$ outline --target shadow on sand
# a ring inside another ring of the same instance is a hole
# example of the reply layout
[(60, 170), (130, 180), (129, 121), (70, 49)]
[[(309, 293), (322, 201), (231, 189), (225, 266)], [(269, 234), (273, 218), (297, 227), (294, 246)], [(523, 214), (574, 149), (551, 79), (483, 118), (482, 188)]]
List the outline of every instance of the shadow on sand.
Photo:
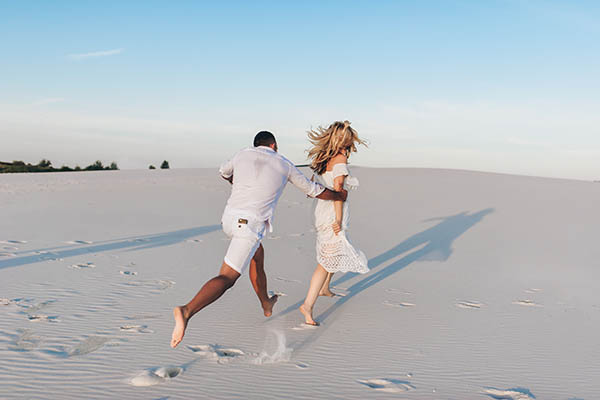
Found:
[(47, 249), (42, 253), (38, 250), (33, 250), (27, 255), (1, 260), (0, 261), (0, 269), (25, 265), (39, 262), (51, 259), (65, 258), (87, 254), (126, 249), (129, 251), (134, 251), (170, 245), (178, 243), (195, 236), (206, 234), (220, 229), (221, 225), (210, 225), (208, 226), (198, 227), (157, 234), (137, 236), (96, 243), (89, 245), (77, 245), (77, 247), (70, 246)]
[[(487, 215), (493, 212), (493, 207), (471, 214), (464, 212), (452, 216), (429, 219), (423, 222), (436, 221), (441, 221), (436, 225), (412, 236), (389, 250), (369, 260), (370, 272), (360, 280), (349, 287), (346, 296), (340, 298), (320, 315), (316, 316), (315, 320), (322, 322), (329, 318), (342, 306), (360, 293), (401, 270), (415, 261), (446, 261), (452, 253), (452, 242), (480, 221)], [(347, 273), (334, 281), (331, 285), (339, 285), (359, 275), (355, 273)], [(304, 300), (295, 303), (276, 315), (278, 317), (297, 310)], [(383, 268), (379, 269), (384, 263), (409, 251), (405, 256)], [(323, 326), (311, 336), (314, 340), (314, 335), (320, 335), (319, 331), (323, 331)], [(299, 348), (305, 343), (309, 341), (308, 337), (300, 346), (294, 347)]]

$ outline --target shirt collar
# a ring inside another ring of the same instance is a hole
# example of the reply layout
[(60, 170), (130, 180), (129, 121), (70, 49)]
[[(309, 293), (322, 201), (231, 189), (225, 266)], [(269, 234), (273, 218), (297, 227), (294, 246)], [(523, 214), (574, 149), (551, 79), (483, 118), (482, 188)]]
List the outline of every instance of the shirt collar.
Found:
[(264, 149), (274, 153), (276, 151), (271, 148), (272, 147), (261, 145), (262, 146), (257, 146), (256, 149)]

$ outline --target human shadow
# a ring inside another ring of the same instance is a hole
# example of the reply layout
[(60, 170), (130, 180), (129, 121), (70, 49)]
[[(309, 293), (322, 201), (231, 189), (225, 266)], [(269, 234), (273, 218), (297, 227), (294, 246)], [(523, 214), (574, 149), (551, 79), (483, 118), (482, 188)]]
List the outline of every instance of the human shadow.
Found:
[(51, 259), (55, 259), (66, 258), (86, 254), (117, 250), (135, 251), (158, 247), (166, 246), (178, 243), (192, 237), (209, 233), (220, 229), (221, 225), (209, 225), (201, 227), (191, 228), (168, 232), (156, 234), (136, 236), (107, 241), (89, 245), (79, 245), (76, 247), (54, 249), (54, 250), (42, 253), (38, 252), (18, 257), (0, 260), (0, 270), (5, 268), (21, 266)]
[[(340, 298), (326, 310), (315, 318), (318, 322), (323, 322), (342, 306), (360, 293), (401, 270), (415, 261), (446, 261), (452, 253), (452, 242), (480, 221), (487, 215), (493, 212), (494, 208), (488, 208), (472, 214), (464, 212), (451, 216), (428, 219), (423, 222), (436, 221), (442, 221), (436, 225), (412, 236), (385, 252), (369, 260), (370, 272), (363, 278), (349, 287), (345, 296)], [(355, 273), (347, 273), (331, 283), (335, 286), (345, 282), (359, 275)], [(290, 306), (275, 316), (279, 317), (295, 310), (304, 302), (302, 300)], [(412, 251), (383, 269), (378, 269), (388, 261), (410, 251)]]

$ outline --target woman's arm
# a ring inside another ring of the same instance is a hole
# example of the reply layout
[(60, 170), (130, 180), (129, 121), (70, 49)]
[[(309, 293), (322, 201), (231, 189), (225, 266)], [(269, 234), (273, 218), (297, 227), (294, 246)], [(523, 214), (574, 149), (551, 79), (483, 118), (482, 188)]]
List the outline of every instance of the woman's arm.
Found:
[[(334, 232), (337, 235), (341, 231), (343, 215), (343, 201), (334, 201), (335, 221), (333, 225), (332, 225)], [(342, 191), (344, 182), (346, 176), (342, 175), (335, 178), (334, 181), (334, 191)]]
[[(339, 201), (334, 201), (335, 219), (334, 224), (332, 225), (334, 232), (336, 235), (340, 232), (342, 227), (343, 211), (343, 202)], [(331, 169), (337, 164), (347, 164), (347, 158), (345, 154), (338, 154), (331, 159), (330, 162), (332, 164)], [(346, 177), (345, 175), (341, 175), (334, 178), (334, 190), (339, 191), (343, 189), (344, 182)]]

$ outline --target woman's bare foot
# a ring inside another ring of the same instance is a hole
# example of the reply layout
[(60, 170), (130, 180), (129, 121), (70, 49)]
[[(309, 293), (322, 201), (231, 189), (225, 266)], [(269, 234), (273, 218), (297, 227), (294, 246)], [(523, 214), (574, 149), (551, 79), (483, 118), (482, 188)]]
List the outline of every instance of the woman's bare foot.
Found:
[(274, 305), (277, 301), (278, 299), (278, 295), (274, 295), (269, 298), (269, 299), (265, 304), (261, 304), (264, 312), (264, 316), (269, 318), (272, 314), (272, 310)]
[(316, 326), (320, 325), (315, 321), (313, 320), (312, 315), (312, 309), (310, 312), (306, 310), (304, 304), (302, 304), (299, 308), (300, 312), (304, 315), (305, 319), (305, 323), (308, 325)]
[(332, 292), (327, 288), (328, 289), (322, 290), (319, 292), (319, 296), (322, 296), (333, 297), (337, 296), (337, 294)]
[(187, 325), (188, 319), (184, 314), (184, 307), (179, 306), (173, 309), (173, 313), (175, 321), (175, 326), (173, 330), (171, 342), (171, 347), (174, 348), (182, 341)]

